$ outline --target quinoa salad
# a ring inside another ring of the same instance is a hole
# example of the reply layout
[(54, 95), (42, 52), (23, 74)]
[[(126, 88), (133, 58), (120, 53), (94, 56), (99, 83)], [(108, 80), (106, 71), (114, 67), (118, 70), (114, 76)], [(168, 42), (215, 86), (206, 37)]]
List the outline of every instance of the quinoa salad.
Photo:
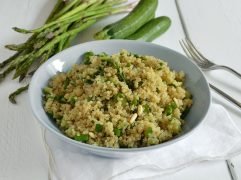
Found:
[(118, 54), (109, 55), (102, 53), (96, 55), (92, 52), (86, 52), (83, 56), (83, 61), (79, 64), (75, 64), (69, 71), (59, 73), (50, 79), (47, 86), (43, 90), (43, 105), (46, 112), (56, 123), (62, 132), (67, 136), (77, 141), (98, 146), (113, 148), (132, 148), (149, 146), (159, 144), (169, 140), (176, 136), (182, 131), (182, 127), (185, 122), (185, 117), (192, 105), (192, 97), (185, 87), (185, 75), (183, 71), (178, 72), (171, 70), (166, 62), (152, 56), (134, 54), (122, 49)]

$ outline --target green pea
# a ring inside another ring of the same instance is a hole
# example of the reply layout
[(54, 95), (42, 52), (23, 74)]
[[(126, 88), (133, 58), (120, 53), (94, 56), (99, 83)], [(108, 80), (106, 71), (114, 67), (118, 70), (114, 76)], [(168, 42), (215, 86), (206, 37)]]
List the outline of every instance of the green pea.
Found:
[(168, 116), (172, 114), (173, 112), (177, 107), (176, 103), (174, 102), (171, 103), (165, 107), (164, 113)]
[(145, 113), (150, 113), (151, 111), (151, 109), (148, 104), (144, 104), (146, 105), (143, 105), (144, 110), (142, 111)]
[(77, 141), (86, 142), (89, 140), (89, 135), (87, 134), (83, 134), (79, 135), (77, 135), (73, 138)]
[(150, 136), (150, 133), (151, 135), (153, 131), (151, 127), (148, 127), (144, 132), (144, 133), (146, 137)]
[(101, 132), (103, 129), (103, 125), (99, 124), (96, 124), (95, 129), (96, 132)]
[(44, 87), (46, 88), (43, 88), (43, 93), (46, 94), (51, 94), (52, 92), (52, 88), (48, 87)]
[(66, 89), (70, 82), (70, 79), (67, 77), (65, 80), (63, 85), (64, 89)]
[(119, 137), (120, 135), (121, 137), (121, 129), (115, 128), (114, 129), (114, 134)]

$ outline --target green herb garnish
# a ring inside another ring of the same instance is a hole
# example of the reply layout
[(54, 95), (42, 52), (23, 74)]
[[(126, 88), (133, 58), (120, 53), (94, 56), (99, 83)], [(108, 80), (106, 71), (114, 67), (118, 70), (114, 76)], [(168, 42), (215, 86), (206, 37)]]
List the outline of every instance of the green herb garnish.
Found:
[(119, 102), (117, 101), (121, 101), (123, 106), (127, 105), (128, 102), (126, 96), (122, 93), (118, 93), (114, 96), (113, 97), (114, 101)]
[(103, 129), (103, 125), (99, 124), (96, 124), (95, 129), (96, 132), (101, 132)]
[(141, 56), (137, 54), (133, 54), (134, 57), (136, 58), (140, 58)]
[(66, 103), (67, 101), (64, 97), (63, 95), (56, 95), (54, 98), (54, 100), (58, 101), (60, 103)]
[(52, 92), (52, 88), (48, 87), (44, 87), (46, 88), (43, 88), (43, 93), (46, 94), (51, 94)]
[(146, 105), (143, 105), (144, 110), (142, 111), (145, 113), (150, 113), (151, 111), (151, 109), (148, 104), (144, 104)]
[(120, 67), (118, 67), (117, 70), (117, 75), (119, 80), (123, 82), (127, 82), (126, 81), (125, 75)]
[(169, 86), (172, 86), (176, 88), (177, 86), (176, 85), (172, 83), (173, 84), (169, 84)]
[(156, 69), (160, 71), (161, 70), (162, 70), (163, 63), (161, 61), (159, 64), (160, 66)]
[(87, 79), (86, 78), (85, 83), (89, 84), (93, 84), (94, 81), (90, 80), (92, 79)]
[(54, 118), (54, 116), (53, 112), (47, 112), (49, 111), (46, 112), (47, 114), (50, 118)]
[(134, 90), (135, 88), (134, 82), (131, 80), (126, 80), (126, 84), (128, 85), (129, 89)]
[(99, 75), (102, 76), (104, 76), (104, 71), (103, 67), (99, 66), (98, 69), (92, 76), (94, 78)]
[(168, 116), (172, 114), (173, 112), (177, 107), (176, 103), (174, 102), (171, 103), (165, 107), (164, 113)]
[(146, 137), (150, 136), (150, 135), (153, 131), (151, 127), (148, 127), (144, 132), (144, 133)]
[(86, 142), (89, 140), (89, 135), (87, 134), (83, 134), (81, 135), (77, 135), (73, 138), (77, 141)]
[(127, 63), (126, 66), (126, 67), (130, 67), (131, 65), (131, 63)]
[(114, 134), (119, 137), (120, 135), (121, 137), (121, 132), (122, 134), (121, 129), (115, 128), (114, 128)]
[(125, 98), (125, 95), (122, 93), (117, 93), (114, 97), (114, 99), (118, 101), (118, 99), (123, 98)]
[(109, 55), (107, 53), (103, 52), (99, 54), (96, 56), (103, 57), (107, 57)]
[(66, 78), (63, 85), (64, 89), (66, 89), (70, 82), (70, 80), (67, 76)]
[(132, 106), (136, 107), (139, 103), (139, 99), (135, 97), (134, 98), (131, 102), (131, 106)]
[(186, 117), (190, 110), (190, 107), (188, 107), (182, 112), (181, 117), (181, 119), (184, 119)]
[(75, 103), (77, 99), (77, 97), (72, 96), (69, 101), (72, 106), (76, 104)]
[(91, 64), (90, 57), (95, 55), (94, 54), (94, 53), (90, 51), (88, 52), (86, 52), (83, 56), (83, 62), (86, 66), (87, 65)]
[(95, 97), (88, 97), (87, 100), (88, 102), (91, 101), (95, 100)]

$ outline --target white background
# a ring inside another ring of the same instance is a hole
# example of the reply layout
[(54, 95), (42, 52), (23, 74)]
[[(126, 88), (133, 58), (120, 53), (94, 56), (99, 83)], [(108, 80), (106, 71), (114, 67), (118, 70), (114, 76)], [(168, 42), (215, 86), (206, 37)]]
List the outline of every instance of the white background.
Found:
[[(9, 102), (7, 97), (9, 93), (19, 87), (19, 82), (11, 80), (11, 76), (8, 76), (0, 85), (0, 180), (13, 180), (17, 179), (24, 180), (43, 180), (48, 179), (48, 157), (43, 144), (40, 125), (33, 117), (30, 110), (27, 93), (25, 93), (17, 98), (19, 105), (13, 105)], [(241, 72), (241, 1), (237, 0), (227, 1), (229, 0), (180, 0), (181, 6), (189, 32), (193, 41), (204, 54), (216, 63), (228, 65)], [(27, 39), (27, 36), (14, 32), (11, 28), (15, 26), (30, 29), (38, 27), (42, 24), (48, 15), (56, 1), (54, 0), (1, 0), (0, 11), (0, 61), (3, 61), (13, 53), (3, 48), (5, 44), (20, 43)], [(178, 180), (183, 179), (187, 180), (210, 179), (229, 180), (230, 178), (225, 161), (217, 161), (213, 162), (204, 162), (194, 165), (176, 173), (164, 176), (162, 180), (176, 179)], [(178, 40), (184, 37), (177, 13), (174, 0), (159, 0), (159, 5), (157, 15), (168, 15), (172, 20), (172, 25), (168, 32), (153, 42), (176, 50), (182, 52)], [(229, 73), (221, 70), (205, 73), (209, 81), (216, 85), (241, 102), (241, 80)], [(116, 20), (124, 15), (118, 15), (101, 21), (89, 29), (80, 34), (74, 43), (78, 43), (93, 40), (92, 35), (106, 24)], [(218, 95), (213, 92), (213, 101), (222, 105), (228, 110), (235, 123), (241, 130), (241, 110), (235, 107)], [(241, 155), (232, 159), (238, 176), (241, 178)]]

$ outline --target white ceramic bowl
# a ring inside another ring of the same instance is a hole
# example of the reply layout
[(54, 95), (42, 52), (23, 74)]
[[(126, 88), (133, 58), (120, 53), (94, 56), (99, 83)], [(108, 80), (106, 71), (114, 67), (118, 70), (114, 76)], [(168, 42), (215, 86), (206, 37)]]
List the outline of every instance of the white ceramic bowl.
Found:
[[(110, 157), (126, 157), (131, 156), (134, 154), (156, 149), (172, 144), (192, 133), (194, 130), (204, 119), (207, 113), (211, 103), (211, 98), (208, 83), (199, 68), (183, 55), (168, 48), (150, 43), (136, 41), (122, 40), (106, 40), (104, 41), (94, 41), (81, 44), (75, 46), (65, 50), (51, 58), (39, 68), (32, 78), (29, 89), (30, 102), (33, 113), (40, 123), (46, 128), (59, 138), (69, 143), (69, 145), (75, 145), (82, 149), (98, 155)], [(125, 49), (133, 53), (144, 55), (151, 55), (166, 61), (171, 68), (177, 71), (183, 70), (186, 75), (186, 86), (193, 96), (193, 105), (190, 111), (186, 117), (183, 132), (178, 136), (173, 139), (158, 145), (138, 148), (119, 149), (100, 147), (82, 143), (71, 139), (64, 135), (57, 127), (53, 121), (49, 119), (43, 108), (42, 99), (42, 90), (47, 84), (50, 78), (58, 72), (66, 71), (71, 68), (73, 64), (81, 62), (83, 53), (87, 51), (92, 51), (95, 53), (105, 52), (109, 54), (118, 53), (121, 49)]]

